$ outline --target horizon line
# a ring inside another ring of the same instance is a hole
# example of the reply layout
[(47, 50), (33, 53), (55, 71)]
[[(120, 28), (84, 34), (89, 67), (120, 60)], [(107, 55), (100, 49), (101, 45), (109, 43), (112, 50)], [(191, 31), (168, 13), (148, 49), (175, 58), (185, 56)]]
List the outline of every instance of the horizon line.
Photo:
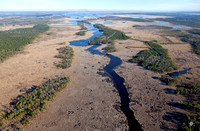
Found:
[(102, 9), (96, 10), (88, 9), (90, 10), (86, 9), (68, 9), (66, 10), (0, 10), (0, 12), (43, 12), (41, 11), (46, 12), (55, 12), (70, 11), (85, 11), (92, 12), (97, 11), (98, 13), (98, 11), (113, 12), (152, 12), (150, 13), (157, 12), (200, 12), (200, 9), (199, 11), (193, 10), (195, 11), (190, 10), (192, 11), (184, 10), (173, 10), (165, 11), (167, 10), (163, 11), (165, 10), (156, 11), (154, 10), (150, 11), (149, 9), (149, 11), (145, 10), (147, 11), (137, 10), (122, 10), (118, 9), (120, 10), (115, 9), (117, 10), (112, 9), (114, 10), (108, 9)]

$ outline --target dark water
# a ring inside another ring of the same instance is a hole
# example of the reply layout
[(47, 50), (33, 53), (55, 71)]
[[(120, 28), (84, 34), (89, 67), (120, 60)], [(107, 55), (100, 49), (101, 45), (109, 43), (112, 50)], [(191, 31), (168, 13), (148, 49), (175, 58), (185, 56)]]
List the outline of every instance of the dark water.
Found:
[(170, 73), (166, 74), (173, 78), (174, 77), (178, 77), (178, 76), (186, 74), (186, 73), (192, 69), (193, 68), (190, 68), (186, 69), (182, 71)]
[[(108, 54), (103, 53), (96, 49), (96, 48), (100, 46), (101, 45), (94, 45), (90, 47), (86, 50), (93, 54), (104, 55), (110, 58), (110, 60), (109, 64), (104, 67), (104, 69), (107, 75), (112, 79), (116, 89), (117, 89), (118, 92), (121, 99), (121, 109), (127, 118), (128, 122), (129, 128), (130, 131), (140, 131), (142, 130), (142, 126), (139, 123), (135, 118), (134, 116), (134, 112), (130, 109), (129, 104), (130, 102), (129, 95), (125, 86), (124, 85), (124, 79), (117, 74), (114, 70), (117, 67), (122, 64), (122, 60), (119, 58), (115, 56)], [(94, 39), (96, 37), (102, 35), (102, 32), (98, 32), (100, 31), (98, 29), (93, 27), (93, 25), (92, 24), (93, 29), (90, 31), (96, 31), (92, 34), (94, 34), (91, 38), (83, 40), (75, 41), (70, 42), (70, 45), (77, 46), (88, 46), (87, 42)]]

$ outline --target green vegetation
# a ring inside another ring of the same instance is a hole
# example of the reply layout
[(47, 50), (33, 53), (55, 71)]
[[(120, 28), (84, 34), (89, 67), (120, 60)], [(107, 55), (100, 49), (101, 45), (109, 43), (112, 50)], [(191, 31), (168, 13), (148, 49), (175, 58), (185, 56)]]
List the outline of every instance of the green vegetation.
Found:
[(164, 26), (156, 25), (150, 25), (146, 26), (146, 27), (158, 29), (174, 29), (171, 27)]
[(188, 33), (200, 35), (200, 29), (192, 29), (187, 31), (190, 32)]
[(0, 118), (0, 127), (7, 126), (11, 125), (11, 124), (19, 122), (23, 125), (27, 125), (30, 121), (32, 119), (37, 116), (39, 112), (44, 110), (47, 106), (47, 101), (52, 100), (56, 95), (56, 93), (60, 91), (66, 87), (69, 81), (69, 78), (63, 77), (59, 78), (53, 79), (48, 80), (47, 82), (42, 85), (38, 87), (37, 87), (30, 92), (22, 96), (19, 96), (12, 102), (11, 109), (4, 114), (3, 117)]
[(106, 53), (116, 52), (117, 50), (114, 45), (115, 44), (109, 44), (106, 48)]
[(200, 95), (200, 83), (196, 83), (198, 84), (187, 85), (186, 87), (181, 87), (177, 88), (177, 94), (185, 95), (189, 95), (193, 94), (196, 95)]
[(188, 43), (190, 43), (192, 47), (194, 52), (199, 55), (200, 55), (200, 36), (192, 34), (187, 33), (180, 30), (176, 30), (172, 29), (173, 30), (167, 30), (163, 32), (170, 36), (171, 36), (175, 37), (173, 36), (179, 37), (181, 41)]
[(66, 47), (62, 47), (58, 49), (59, 53), (60, 54), (56, 56), (56, 58), (60, 58), (63, 60), (61, 62), (56, 65), (59, 69), (60, 68), (65, 69), (70, 67), (71, 66), (72, 60), (74, 53), (72, 48), (67, 46)]
[(132, 48), (147, 48), (149, 47), (145, 47), (135, 46), (128, 46), (124, 47), (129, 49)]
[(108, 16), (104, 17), (99, 17), (99, 19), (110, 20), (118, 20), (129, 21), (142, 22), (155, 22), (153, 20), (140, 18), (124, 17), (112, 16)]
[(82, 21), (78, 21), (78, 25), (85, 24), (92, 24), (88, 21), (90, 20), (80, 20)]
[(172, 16), (172, 18), (157, 18), (153, 20), (155, 20), (168, 22), (179, 25), (183, 25), (193, 27), (200, 27), (200, 16), (198, 15), (192, 15), (188, 14), (184, 13), (186, 14), (182, 13), (182, 14), (179, 13), (175, 14), (177, 13), (173, 13), (171, 14), (167, 14), (167, 16)]
[(160, 29), (164, 29), (162, 30), (167, 29), (172, 29), (174, 28), (165, 26), (155, 25), (133, 25), (133, 27), (138, 28), (147, 28)]
[(193, 48), (193, 50), (196, 54), (200, 55), (200, 37), (198, 36), (193, 35), (189, 34), (185, 34), (183, 35), (179, 35), (179, 36), (181, 40), (181, 41), (185, 42), (190, 43)]
[(139, 27), (143, 27), (143, 25), (133, 25), (133, 27), (138, 28)]
[(75, 34), (77, 35), (84, 36), (86, 33), (86, 31), (80, 31)]
[(172, 71), (177, 69), (177, 68), (174, 64), (171, 59), (168, 55), (168, 51), (161, 46), (155, 43), (151, 42), (146, 42), (146, 43), (150, 48), (151, 49), (142, 51), (135, 56), (132, 60), (130, 60), (131, 62), (138, 63), (144, 67), (150, 70), (161, 73), (166, 72)]
[(160, 80), (167, 84), (168, 85), (173, 85), (178, 83), (178, 77), (173, 77), (173, 78), (168, 75), (162, 75)]
[(87, 30), (87, 27), (83, 24), (92, 24), (90, 22), (86, 20), (81, 20), (83, 21), (78, 21), (78, 25), (82, 28), (79, 30)]
[(126, 40), (130, 38), (124, 34), (126, 33), (124, 33), (120, 31), (109, 28), (101, 24), (95, 24), (94, 27), (98, 28), (100, 32), (101, 30), (103, 33), (103, 35), (99, 37), (97, 37), (93, 40), (88, 42), (88, 44), (109, 44), (114, 43), (115, 40)]
[[(200, 82), (196, 82), (195, 84), (189, 84), (182, 87), (178, 87), (177, 90), (177, 94), (182, 95), (184, 95), (187, 99), (187, 101), (185, 102), (183, 102), (184, 108), (189, 112), (184, 116), (186, 116), (183, 122), (182, 127), (187, 131), (195, 131), (199, 129), (200, 121)], [(194, 123), (192, 127), (190, 126), (189, 125), (190, 122), (192, 122)]]
[(87, 30), (88, 28), (84, 26), (82, 26), (80, 30)]
[(62, 12), (0, 12), (0, 17), (4, 19), (1, 19), (0, 22), (0, 26), (15, 25), (31, 25), (31, 24), (35, 25), (40, 24), (44, 24), (52, 22), (56, 22), (54, 21), (50, 21), (53, 19), (57, 19), (66, 18), (66, 16), (62, 14), (64, 13)]
[(45, 24), (39, 24), (31, 28), (23, 28), (12, 30), (4, 31), (0, 31), (0, 61), (1, 61), (14, 54), (18, 51), (20, 51), (25, 45), (30, 43), (41, 33), (42, 33), (46, 32), (49, 28), (49, 26)]
[(62, 43), (58, 43), (58, 45), (65, 45), (67, 43), (63, 42)]
[(83, 24), (90, 24), (88, 21), (84, 20), (82, 21), (78, 21), (78, 25), (81, 27), (80, 31), (75, 34), (78, 35), (83, 36), (87, 33), (85, 32), (89, 29)]

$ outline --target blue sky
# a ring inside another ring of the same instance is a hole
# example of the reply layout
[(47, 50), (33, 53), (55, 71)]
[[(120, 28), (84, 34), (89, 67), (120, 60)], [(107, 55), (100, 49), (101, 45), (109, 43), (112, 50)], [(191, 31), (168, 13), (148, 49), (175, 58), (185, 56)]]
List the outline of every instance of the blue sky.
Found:
[(16, 11), (14, 10), (22, 11), (27, 10), (31, 11), (44, 10), (53, 10), (51, 11), (58, 10), (82, 9), (95, 10), (123, 10), (144, 11), (200, 11), (200, 0), (0, 0), (0, 11)]

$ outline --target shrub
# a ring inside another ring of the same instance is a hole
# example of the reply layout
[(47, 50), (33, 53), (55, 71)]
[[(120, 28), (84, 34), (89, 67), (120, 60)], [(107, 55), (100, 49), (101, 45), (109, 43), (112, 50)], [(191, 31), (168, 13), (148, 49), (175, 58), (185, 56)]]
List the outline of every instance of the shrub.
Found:
[(75, 34), (77, 35), (84, 36), (86, 33), (86, 31), (80, 31)]
[(106, 53), (114, 52), (118, 51), (117, 50), (114, 45), (115, 44), (111, 44), (107, 46), (106, 49)]
[(188, 87), (181, 87), (177, 88), (177, 94), (186, 95), (192, 94), (199, 95), (200, 95), (200, 84), (198, 83), (194, 84), (193, 84), (186, 86)]
[(161, 46), (155, 43), (151, 42), (146, 42), (146, 44), (151, 48), (148, 50), (144, 50), (140, 52), (134, 57), (130, 61), (130, 62), (135, 63), (137, 63), (150, 70), (161, 73), (166, 72), (172, 71), (177, 69), (177, 68), (174, 64), (171, 59), (168, 55), (168, 51)]
[(93, 40), (88, 42), (88, 44), (113, 44), (115, 40), (126, 40), (130, 38), (124, 34), (126, 33), (120, 31), (109, 28), (101, 24), (95, 24), (94, 27), (98, 28), (100, 32), (101, 30), (103, 33), (103, 35), (99, 37), (97, 37)]
[(67, 46), (66, 47), (62, 47), (58, 49), (59, 53), (60, 54), (54, 57), (59, 58), (63, 59), (61, 60), (63, 61), (59, 62), (56, 66), (59, 68), (65, 69), (70, 67), (72, 62), (72, 60), (74, 53), (72, 48)]
[(44, 24), (39, 24), (31, 28), (23, 28), (12, 30), (4, 31), (0, 31), (0, 61), (2, 61), (6, 59), (7, 57), (12, 55), (16, 53), (16, 52), (21, 50), (25, 45), (29, 44), (41, 33), (42, 33), (46, 32), (49, 28), (49, 26)]
[(161, 77), (161, 81), (162, 81), (168, 85), (173, 85), (178, 83), (178, 77), (173, 77), (173, 78), (168, 75), (162, 75)]
[(33, 90), (33, 91), (28, 93), (23, 96), (18, 96), (14, 102), (13, 109), (9, 110), (0, 120), (0, 123), (2, 127), (3, 125), (3, 121), (6, 120), (8, 124), (10, 122), (20, 121), (22, 125), (27, 125), (30, 121), (32, 118), (36, 117), (39, 112), (39, 111), (43, 111), (45, 108), (46, 110), (47, 102), (45, 101), (50, 100), (54, 97), (55, 97), (56, 93), (60, 91), (64, 88), (65, 88), (68, 82), (69, 82), (69, 78), (63, 77), (58, 77), (60, 78), (52, 79), (48, 80), (47, 82)]

